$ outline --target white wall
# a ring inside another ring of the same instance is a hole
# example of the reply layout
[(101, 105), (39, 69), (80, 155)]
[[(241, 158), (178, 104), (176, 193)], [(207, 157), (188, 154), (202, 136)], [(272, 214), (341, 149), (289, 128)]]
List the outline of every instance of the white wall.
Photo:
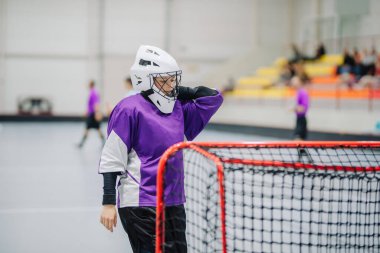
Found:
[(257, 15), (256, 20), (257, 20), (258, 32), (260, 36), (258, 36), (258, 46), (263, 47), (276, 49), (290, 42), (291, 40), (289, 32), (290, 22), (290, 15), (289, 1), (265, 0), (260, 0), (257, 6), (258, 10), (255, 14)]
[(105, 24), (104, 29), (104, 53), (108, 56), (125, 56), (134, 57), (137, 48), (142, 44), (153, 44), (159, 47), (164, 47), (164, 43), (165, 33), (164, 29), (165, 21), (165, 10), (166, 4), (164, 0), (141, 0), (137, 1), (115, 0), (105, 1), (105, 16), (104, 20)]
[(176, 57), (184, 72), (183, 82), (190, 85), (200, 84), (208, 72), (230, 58), (252, 50), (255, 45), (255, 18), (252, 14), (256, 0), (241, 0), (237, 1), (223, 0), (195, 1), (177, 0), (64, 0), (0, 0), (1, 16), (0, 20), (6, 28), (0, 30), (4, 43), (0, 45), (0, 66), (3, 66), (0, 75), (0, 113), (16, 113), (18, 99), (25, 96), (45, 96), (52, 100), (55, 114), (82, 114), (85, 108), (88, 80), (96, 79), (104, 103), (115, 104), (122, 98), (125, 92), (123, 81), (128, 74), (139, 45), (144, 44), (156, 45), (167, 50)]
[(5, 45), (5, 30), (6, 26), (5, 23), (6, 19), (5, 14), (5, 9), (6, 9), (4, 0), (0, 0), (0, 114), (2, 109), (5, 107), (5, 100), (4, 102), (5, 94)]
[(7, 24), (6, 45), (8, 54), (24, 54), (35, 55), (39, 54), (43, 55), (48, 54), (75, 55), (85, 55), (86, 49), (86, 17), (86, 1), (82, 0), (68, 0), (64, 1), (56, 0), (12, 0), (7, 2)]
[(173, 1), (171, 29), (171, 35), (170, 48), (173, 53), (186, 60), (191, 59), (199, 59), (205, 61), (227, 59), (241, 53), (251, 50), (254, 43), (255, 34), (253, 33), (255, 24), (254, 9), (253, 7), (254, 1), (250, 0), (241, 0), (237, 1), (225, 0), (212, 0), (206, 1), (198, 0), (194, 1), (181, 0), (177, 1)]
[[(171, 0), (167, 1), (147, 0), (135, 2), (120, 0), (106, 1), (106, 17), (104, 50), (105, 54), (105, 100), (113, 106), (124, 93), (123, 80), (128, 74), (129, 69), (133, 62), (136, 50), (140, 44), (152, 44), (168, 50), (177, 60), (183, 70), (184, 75), (182, 80), (183, 84), (191, 86), (203, 84), (208, 73), (231, 57), (251, 51), (255, 46), (255, 18), (253, 14), (255, 1), (249, 0), (232, 1), (228, 0), (211, 0), (207, 1), (199, 0), (190, 1), (184, 0)], [(220, 87), (222, 83), (206, 83), (214, 87)]]
[[(256, 66), (268, 64), (274, 57), (285, 54), (289, 44), (294, 41), (301, 42), (316, 35), (316, 20), (322, 20), (322, 37), (328, 37), (331, 28), (335, 37), (337, 29), (328, 27), (335, 24), (332, 18), (336, 17), (335, 0), (191, 0), (64, 0), (0, 0), (0, 113), (16, 113), (17, 101), (20, 97), (32, 95), (45, 96), (53, 100), (55, 114), (82, 114), (85, 109), (88, 81), (95, 78), (102, 96), (103, 103), (116, 104), (125, 94), (123, 81), (128, 74), (138, 46), (142, 44), (152, 44), (168, 50), (178, 61), (184, 72), (183, 83), (187, 85), (203, 84), (220, 87), (229, 75), (244, 75), (254, 71)], [(369, 0), (369, 14), (360, 18), (358, 35), (378, 34), (380, 1), (376, 0)]]
[[(363, 17), (362, 17), (361, 21), (359, 25), (359, 34), (363, 36), (373, 35), (377, 35), (376, 38), (376, 45), (379, 52), (380, 46), (380, 26), (379, 28), (380, 20), (380, 1), (378, 0), (368, 0), (370, 1), (369, 10), (369, 14)], [(372, 43), (362, 42), (363, 46), (367, 46), (370, 47)]]
[[(374, 44), (380, 48), (380, 30), (378, 26), (380, 22), (380, 1), (376, 0), (366, 0), (362, 2), (363, 5), (368, 3), (368, 12), (360, 14), (342, 14), (338, 9), (338, 2), (350, 4), (350, 2), (356, 0), (312, 0), (308, 1), (300, 0), (294, 0), (295, 4), (296, 19), (295, 24), (295, 41), (301, 43), (305, 41), (309, 41), (305, 47), (309, 51), (313, 49), (318, 38), (317, 31), (317, 25), (320, 28), (319, 38), (328, 42), (329, 49), (339, 52), (346, 46), (350, 48), (357, 47), (361, 48), (365, 47), (369, 47)], [(316, 6), (320, 6), (320, 12)]]
[(17, 100), (26, 96), (43, 96), (53, 100), (55, 112), (68, 114), (80, 111), (84, 106), (83, 98), (87, 92), (83, 84), (87, 81), (86, 65), (87, 45), (87, 4), (85, 0), (52, 1), (42, 0), (14, 0), (4, 1), (5, 15), (4, 49), (5, 53), (4, 73), (5, 77), (3, 93), (1, 97), (3, 101), (1, 112), (14, 113), (17, 107)]

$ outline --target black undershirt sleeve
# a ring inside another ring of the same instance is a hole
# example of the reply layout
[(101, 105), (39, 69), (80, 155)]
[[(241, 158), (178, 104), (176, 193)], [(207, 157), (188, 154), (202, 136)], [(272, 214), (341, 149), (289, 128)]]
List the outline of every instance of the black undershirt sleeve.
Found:
[(104, 183), (103, 190), (103, 198), (102, 205), (115, 205), (116, 203), (116, 184), (117, 176), (122, 174), (119, 172), (109, 172), (107, 173), (103, 173), (103, 179)]
[(178, 99), (181, 100), (189, 100), (196, 99), (201, 97), (210, 96), (214, 96), (218, 94), (219, 93), (215, 90), (204, 86), (200, 86), (193, 88), (181, 86), (178, 86), (179, 90)]
[[(207, 96), (214, 96), (218, 94), (219, 93), (215, 90), (204, 86), (199, 86), (194, 88), (182, 86), (179, 86), (178, 89), (179, 89), (177, 98), (180, 100), (191, 100)], [(142, 91), (141, 94), (145, 99), (152, 103), (148, 96), (155, 92), (151, 89), (147, 91)]]

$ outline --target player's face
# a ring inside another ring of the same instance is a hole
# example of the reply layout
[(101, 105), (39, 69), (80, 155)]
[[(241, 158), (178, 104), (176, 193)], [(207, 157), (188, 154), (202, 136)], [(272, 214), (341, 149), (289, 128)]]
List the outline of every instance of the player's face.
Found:
[(294, 77), (293, 79), (292, 77), (291, 84), (295, 89), (297, 89), (301, 87), (301, 82), (298, 77)]
[(170, 96), (171, 92), (172, 92), (176, 85), (176, 77), (174, 76), (170, 76), (166, 77), (165, 76), (161, 77), (156, 77), (154, 80), (155, 86), (157, 87), (167, 95)]

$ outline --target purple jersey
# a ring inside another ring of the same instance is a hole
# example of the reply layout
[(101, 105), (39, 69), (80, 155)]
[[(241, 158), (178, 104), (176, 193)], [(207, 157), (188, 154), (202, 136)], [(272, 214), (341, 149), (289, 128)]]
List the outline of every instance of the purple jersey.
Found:
[[(148, 101), (140, 94), (135, 95), (125, 98), (115, 107), (110, 116), (108, 127), (108, 137), (102, 153), (99, 168), (99, 173), (116, 172), (121, 172), (118, 188), (118, 207), (135, 206), (156, 206), (156, 182), (158, 163), (163, 153), (174, 144), (184, 141), (184, 136), (189, 140), (193, 140), (202, 130), (221, 105), (223, 100), (219, 92), (217, 96), (209, 96), (187, 101), (176, 101), (172, 114), (164, 114), (153, 104)], [(182, 153), (178, 152), (171, 162), (179, 169), (166, 175), (167, 179), (165, 187), (165, 193), (166, 205), (176, 205), (185, 203), (183, 163)], [(178, 194), (169, 194), (174, 191)]]
[(297, 98), (297, 106), (302, 106), (304, 107), (304, 111), (300, 113), (301, 112), (296, 112), (298, 118), (299, 117), (306, 116), (309, 106), (309, 97), (307, 91), (304, 89), (302, 88), (297, 91), (296, 100)]
[(89, 115), (95, 112), (95, 106), (100, 102), (100, 98), (98, 94), (98, 93), (95, 88), (91, 88), (88, 100), (87, 114)]

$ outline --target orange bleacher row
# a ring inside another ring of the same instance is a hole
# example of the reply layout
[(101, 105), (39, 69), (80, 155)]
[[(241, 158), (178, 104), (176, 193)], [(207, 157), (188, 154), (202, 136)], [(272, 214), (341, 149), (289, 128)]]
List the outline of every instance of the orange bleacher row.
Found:
[[(338, 96), (343, 99), (353, 99), (380, 98), (380, 91), (371, 87), (348, 88), (342, 85), (341, 77), (337, 73), (337, 67), (343, 63), (343, 56), (336, 54), (323, 55), (319, 60), (303, 63), (304, 72), (310, 77), (310, 83), (312, 84), (309, 88), (309, 93), (312, 98), (335, 98)], [(282, 70), (287, 63), (287, 59), (283, 58), (278, 58), (270, 67), (259, 67), (254, 75), (240, 78), (235, 85), (234, 89), (226, 94), (242, 97), (253, 97), (276, 98), (293, 97), (295, 91), (289, 86), (277, 84)]]

